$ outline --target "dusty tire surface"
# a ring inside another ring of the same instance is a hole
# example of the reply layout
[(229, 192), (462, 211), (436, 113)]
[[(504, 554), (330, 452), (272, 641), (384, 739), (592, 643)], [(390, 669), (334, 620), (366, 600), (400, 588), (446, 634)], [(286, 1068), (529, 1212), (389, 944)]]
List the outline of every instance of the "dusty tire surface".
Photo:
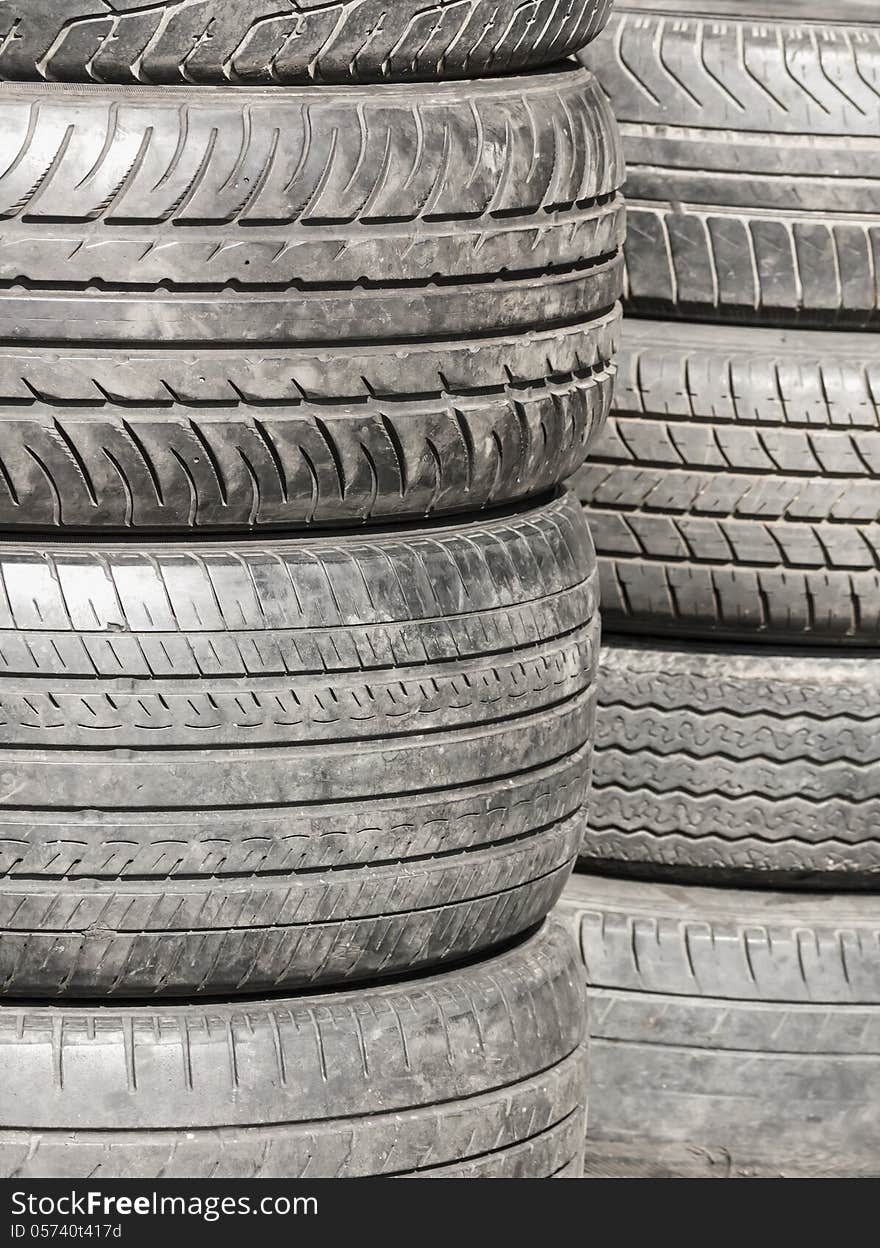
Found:
[(835, 887), (840, 891), (877, 886), (880, 876), (880, 680), (877, 658), (812, 651), (694, 645), (685, 649), (616, 640), (605, 640), (599, 675), (594, 779), (582, 856), (584, 867), (713, 882)]
[(344, 0), (318, 5), (296, 0), (90, 0), (0, 0), (0, 78), (73, 82), (201, 84), (250, 83), (374, 82), (415, 79), (476, 77), (508, 73), (561, 60), (589, 42), (605, 25), (612, 0), (397, 0)]
[(875, 897), (817, 896), (674, 886), (574, 876), (557, 913), (571, 923), (584, 956), (590, 1016), (591, 1080), (585, 1175), (593, 1177), (807, 1177), (877, 1175), (880, 1128), (876, 1112), (880, 1088), (880, 902)]
[(162, 1003), (95, 1009), (90, 1006), (0, 1005), (0, 1051), (4, 1073), (0, 1098), (0, 1130), (0, 1175), (20, 1177), (257, 1178), (390, 1176), (551, 1177), (579, 1170), (583, 1153), (585, 1070), (583, 985), (576, 950), (563, 925), (551, 922), (521, 944), (471, 965), (353, 992), (198, 1005)]
[(880, 370), (871, 362), (870, 337), (857, 333), (804, 332), (631, 320), (627, 321), (612, 415), (587, 464), (574, 478), (574, 488), (584, 503), (600, 559), (603, 614), (609, 631), (790, 642), (877, 645), (880, 630)]
[(609, 408), (619, 312), (624, 221), (620, 146), (607, 101), (588, 72), (570, 64), (537, 74), (468, 83), (352, 88), (79, 88), (3, 83), (0, 98), (13, 157), (0, 179), (0, 520), (6, 530), (164, 532), (342, 524), (479, 510), (549, 490), (578, 467)]
[(874, 274), (880, 255), (878, 91), (880, 68), (880, 17), (874, 4), (823, 5), (832, 16), (816, 16), (814, 5), (677, 4), (674, 0), (653, 0), (616, 10), (605, 36), (583, 55), (608, 92), (621, 126), (628, 167), (629, 230), (626, 250), (628, 306), (639, 314), (871, 329), (880, 326), (880, 302)]
[(0, 626), (4, 671), (0, 701), (0, 994), (35, 996), (131, 996), (272, 991), (381, 975), (472, 955), (538, 923), (555, 902), (576, 857), (589, 770), (598, 646), (595, 563), (579, 506), (565, 495), (547, 503), (462, 524), (273, 541), (39, 546), (7, 542), (0, 558), (4, 605)]

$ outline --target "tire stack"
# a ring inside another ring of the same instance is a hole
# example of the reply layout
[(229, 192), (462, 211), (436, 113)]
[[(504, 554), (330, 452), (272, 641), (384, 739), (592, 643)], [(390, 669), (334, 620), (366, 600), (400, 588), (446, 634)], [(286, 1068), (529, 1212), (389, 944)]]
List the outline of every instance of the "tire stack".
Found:
[(621, 122), (628, 168), (627, 319), (614, 412), (588, 466), (575, 479), (598, 548), (605, 634), (593, 796), (580, 867), (563, 907), (579, 933), (592, 993), (593, 1074), (586, 1173), (647, 1176), (879, 1174), (880, 1146), (880, 399), (880, 124), (880, 16), (873, 0), (818, 5), (802, 0), (627, 0), (585, 62), (594, 68)]
[(488, 0), (300, 5), (291, 0), (72, 0), (0, 2), (0, 94), (5, 139), (0, 198), (0, 1174), (19, 1177), (574, 1176), (583, 1164), (585, 1030), (582, 977), (568, 932), (548, 916), (575, 862), (592, 745), (598, 633), (595, 556), (578, 502), (558, 485), (576, 470), (609, 408), (623, 260), (622, 165), (613, 117), (591, 74), (568, 57), (605, 25), (607, 0)]

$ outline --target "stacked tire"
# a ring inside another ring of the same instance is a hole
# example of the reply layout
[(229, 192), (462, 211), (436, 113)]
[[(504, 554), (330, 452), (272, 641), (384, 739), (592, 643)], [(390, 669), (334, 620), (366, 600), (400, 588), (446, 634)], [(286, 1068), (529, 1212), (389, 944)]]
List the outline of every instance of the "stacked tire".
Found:
[(7, 150), (0, 187), (0, 1173), (20, 1177), (356, 1176), (360, 1175), (573, 1176), (581, 1172), (585, 1113), (583, 976), (565, 926), (548, 919), (578, 854), (594, 727), (598, 572), (581, 505), (559, 484), (577, 470), (610, 409), (623, 263), (622, 157), (611, 111), (592, 74), (569, 57), (605, 25), (606, 0), (307, 6), (256, 0), (170, 0), (165, 4), (0, 2), (0, 96)]
[(596, 70), (621, 123), (628, 168), (627, 319), (614, 412), (590, 462), (575, 479), (598, 550), (605, 627), (594, 790), (580, 866), (564, 907), (578, 932), (592, 990), (593, 1076), (586, 1172), (635, 1175), (878, 1174), (880, 1046), (879, 904), (880, 460), (877, 353), (880, 184), (876, 176), (880, 23), (875, 4), (852, 0), (819, 7), (796, 0), (628, 0), (584, 62)]

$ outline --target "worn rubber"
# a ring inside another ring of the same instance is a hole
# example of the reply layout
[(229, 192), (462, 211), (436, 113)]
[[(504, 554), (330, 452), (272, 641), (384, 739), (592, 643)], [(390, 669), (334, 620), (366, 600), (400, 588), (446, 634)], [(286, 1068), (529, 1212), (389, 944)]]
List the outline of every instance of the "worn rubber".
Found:
[(621, 126), (628, 167), (629, 229), (626, 251), (629, 307), (640, 314), (874, 329), (880, 325), (880, 297), (876, 274), (880, 260), (880, 184), (877, 173), (880, 139), (876, 118), (880, 102), (880, 16), (875, 5), (838, 3), (822, 6), (833, 15), (817, 17), (813, 5), (777, 6), (738, 3), (678, 4), (671, 0), (649, 0), (617, 10), (603, 39), (583, 55), (610, 96)]
[(575, 876), (558, 910), (578, 936), (585, 962), (591, 1024), (591, 1080), (585, 1175), (643, 1177), (815, 1177), (880, 1174), (880, 1122), (876, 1110), (880, 1089), (880, 899), (684, 887)]
[(769, 18), (798, 20), (798, 24), (826, 29), (854, 22), (870, 26), (880, 24), (874, 0), (833, 0), (818, 15), (815, 0), (626, 0), (625, 5), (617, 6), (628, 11), (659, 13), (672, 17), (709, 16), (740, 20), (751, 19), (760, 22)]
[(5, 530), (130, 531), (244, 530), (450, 514), (501, 504), (550, 489), (578, 467), (610, 403), (621, 274), (623, 168), (611, 110), (587, 71), (568, 65), (537, 75), (462, 84), (295, 90), (58, 88), (6, 83), (0, 92), (11, 157), (0, 177), (0, 520)]
[(610, 0), (398, 0), (335, 0), (322, 4), (299, 0), (80, 0), (0, 0), (0, 78), (67, 81), (224, 84), (257, 83), (363, 82), (488, 76), (556, 62), (586, 44), (602, 29), (611, 8)]
[(614, 412), (587, 465), (575, 478), (575, 487), (586, 507), (601, 563), (603, 613), (611, 631), (788, 642), (878, 645), (880, 630), (880, 370), (871, 361), (871, 339), (864, 334), (813, 333), (633, 320), (627, 323)]
[(288, 540), (140, 545), (5, 544), (0, 561), (0, 656), (0, 993), (17, 996), (126, 996), (273, 991), (413, 970), (489, 948), (540, 921), (555, 901), (576, 858), (589, 769), (598, 635), (594, 557), (578, 504), (566, 498), (462, 524)]
[(545, 1177), (579, 1172), (583, 1151), (585, 1070), (583, 985), (575, 947), (562, 925), (550, 922), (523, 943), (469, 966), (360, 991), (210, 1004), (157, 1004), (96, 1009), (90, 1006), (0, 1005), (0, 1051), (5, 1078), (0, 1083), (0, 1176), (22, 1178), (311, 1178), (374, 1175)]
[(599, 678), (594, 782), (581, 864), (609, 871), (715, 883), (836, 888), (843, 891), (880, 885), (880, 665), (876, 655), (695, 645), (679, 649), (605, 639)]

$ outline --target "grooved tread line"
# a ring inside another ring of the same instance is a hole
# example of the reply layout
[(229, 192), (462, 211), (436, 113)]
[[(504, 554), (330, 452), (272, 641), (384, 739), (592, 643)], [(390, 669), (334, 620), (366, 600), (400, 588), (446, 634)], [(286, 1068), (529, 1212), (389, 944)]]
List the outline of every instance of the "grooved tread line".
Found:
[(595, 70), (623, 122), (699, 127), (709, 130), (750, 129), (759, 132), (876, 137), (875, 118), (880, 99), (875, 70), (880, 59), (880, 35), (874, 22), (791, 20), (766, 14), (759, 18), (746, 14), (653, 13), (623, 8), (611, 17), (604, 40), (583, 52), (583, 60)]
[(876, 25), (855, 20), (826, 26), (771, 15), (759, 20), (749, 15), (630, 11), (612, 17), (606, 37), (582, 57), (594, 69), (622, 124), (629, 172), (630, 228), (627, 246), (627, 296), (631, 307), (643, 313), (776, 324), (877, 328), (880, 248), (873, 167), (877, 157), (880, 41)]
[(607, 363), (567, 376), (556, 375), (528, 386), (487, 388), (484, 393), (438, 394), (436, 398), (356, 401), (269, 407), (258, 414), (249, 403), (230, 409), (180, 408), (129, 411), (107, 404), (102, 408), (59, 408), (42, 402), (0, 409), (0, 521), (7, 529), (128, 530), (246, 528), (444, 514), (467, 507), (473, 511), (546, 490), (578, 468), (609, 408), (614, 367)]
[(711, 882), (712, 871), (754, 878), (770, 874), (789, 884), (808, 876), (860, 888), (877, 873), (880, 758), (876, 747), (877, 703), (874, 658), (839, 659), (827, 654), (762, 654), (740, 649), (675, 651), (617, 644), (605, 648), (600, 683), (603, 692), (598, 710), (594, 780), (582, 855), (589, 860), (675, 868)]
[[(353, 134), (350, 96), (325, 87), (293, 93), (230, 91), (182, 94), (161, 89), (135, 94), (87, 93), (79, 97), (75, 114), (57, 94), (0, 86), (12, 160), (0, 177), (0, 220), (28, 225), (37, 240), (44, 217), (49, 241), (60, 226), (80, 221), (88, 230), (71, 258), (75, 275), (88, 240), (106, 237), (99, 225), (115, 225), (111, 250), (131, 235), (143, 247), (144, 225), (155, 225), (157, 248), (173, 223), (181, 240), (209, 241), (208, 256), (246, 227), (241, 242), (279, 226), (297, 226), (289, 235), (332, 257), (350, 232), (350, 244), (387, 234), (403, 240), (424, 222), (423, 244), (460, 222), (470, 234), (494, 221), (501, 233), (533, 224), (543, 234), (556, 215), (578, 210), (578, 219), (605, 205), (613, 216), (624, 168), (608, 102), (587, 70), (565, 67), (532, 76), (494, 79), (447, 88), (364, 88)], [(274, 263), (287, 252), (283, 237), (271, 243)], [(210, 226), (225, 227), (217, 239)]]
[[(819, 213), (787, 217), (777, 210), (770, 219), (723, 206), (670, 208), (636, 205), (629, 208), (626, 252), (626, 299), (631, 310), (661, 316), (750, 319), (771, 324), (802, 324), (874, 330), (880, 317), (880, 293), (876, 273), (880, 252), (880, 226), (856, 218), (832, 220)], [(745, 254), (753, 257), (751, 272), (740, 263), (735, 270), (730, 266)], [(658, 265), (659, 242), (665, 241), (666, 268)]]
[(329, 1177), (346, 1177), (375, 1172), (377, 1155), (381, 1174), (406, 1174), (444, 1165), (457, 1151), (465, 1157), (475, 1148), (485, 1147), (484, 1157), (503, 1153), (549, 1133), (567, 1136), (575, 1122), (583, 1144), (582, 1107), (578, 1105), (583, 1063), (575, 1054), (547, 1070), (496, 1091), (455, 1102), (397, 1113), (387, 1127), (378, 1115), (310, 1123), (288, 1123), (184, 1132), (159, 1128), (144, 1132), (116, 1130), (66, 1132), (52, 1129), (0, 1131), (0, 1169), (5, 1176), (15, 1178), (39, 1176), (41, 1164), (51, 1169), (70, 1149), (83, 1169), (106, 1178), (125, 1170), (136, 1156), (149, 1158), (146, 1172), (155, 1179), (193, 1175), (185, 1168), (194, 1167), (198, 1178), (210, 1173), (215, 1177), (303, 1177), (318, 1170)]
[(66, 5), (63, 20), (51, 0), (5, 0), (0, 11), (0, 78), (85, 82), (298, 84), (468, 77), (502, 74), (563, 59), (595, 37), (608, 19), (611, 0), (409, 0), (333, 0), (316, 4), (292, 0), (246, 0), (228, 5), (220, 0), (164, 0), (111, 6), (106, 0), (74, 0)]

